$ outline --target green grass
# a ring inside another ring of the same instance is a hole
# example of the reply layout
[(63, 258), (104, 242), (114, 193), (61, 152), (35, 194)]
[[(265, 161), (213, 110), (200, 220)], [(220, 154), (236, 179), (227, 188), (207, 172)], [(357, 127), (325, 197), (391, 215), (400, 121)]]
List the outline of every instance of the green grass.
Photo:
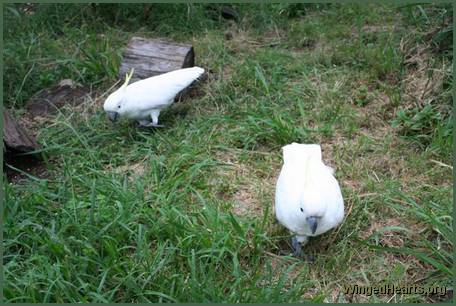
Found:
[[(440, 20), (449, 14), (449, 6), (422, 5), (405, 7), (319, 4), (235, 5), (241, 18), (236, 22), (226, 21), (217, 14), (218, 5), (152, 4), (36, 5), (32, 14), (24, 12), (24, 5), (6, 5), (4, 12), (5, 105), (20, 117), (27, 100), (36, 92), (68, 77), (91, 87), (91, 97), (75, 110), (67, 108), (34, 125), (46, 167), (45, 177), (31, 172), (19, 181), (4, 180), (5, 206), (4, 223), (4, 295), (8, 302), (377, 302), (434, 302), (442, 297), (417, 295), (375, 296), (351, 296), (342, 294), (343, 285), (413, 284), (451, 286), (453, 260), (452, 225), (452, 128), (451, 119), (452, 58), (439, 39), (447, 33)], [(112, 125), (101, 110), (107, 89), (117, 80), (122, 48), (133, 34), (193, 43), (196, 54), (196, 64), (211, 71), (207, 82), (199, 84), (197, 97), (174, 104), (160, 116), (164, 129), (140, 130), (127, 121)], [(297, 258), (275, 255), (289, 247), (289, 233), (274, 220), (273, 205), (275, 182), (282, 162), (281, 147), (291, 142), (322, 143), (324, 160), (335, 168), (345, 200), (346, 218), (340, 227), (310, 241), (305, 249), (317, 259), (312, 265)], [(436, 87), (423, 95), (415, 94), (428, 80), (420, 69), (438, 76), (428, 82)], [(232, 39), (224, 38), (227, 31), (232, 33)]]

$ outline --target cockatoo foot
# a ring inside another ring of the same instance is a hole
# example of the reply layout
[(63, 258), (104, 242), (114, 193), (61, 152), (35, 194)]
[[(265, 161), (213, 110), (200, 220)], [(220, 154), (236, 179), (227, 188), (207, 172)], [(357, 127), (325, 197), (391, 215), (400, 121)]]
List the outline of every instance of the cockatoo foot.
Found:
[(289, 252), (291, 251), (287, 250), (279, 250), (277, 255), (282, 256), (293, 256), (293, 254)]
[(148, 126), (162, 128), (166, 126), (159, 124), (154, 124), (152, 123)]
[(304, 252), (302, 251), (302, 247), (300, 242), (298, 241), (296, 237), (293, 237), (291, 243), (292, 241), (293, 255), (296, 257), (300, 257), (300, 258), (304, 257)]
[(306, 256), (306, 260), (310, 263), (314, 263), (316, 259), (314, 258), (316, 257), (310, 254), (309, 254), (307, 255)]
[(314, 256), (309, 254), (305, 254), (303, 250), (302, 249), (302, 243), (306, 244), (307, 240), (306, 238), (303, 242), (301, 242), (296, 238), (298, 237), (293, 237), (292, 240), (293, 255), (296, 257), (306, 259), (309, 263), (313, 263), (315, 262), (315, 258)]
[(138, 126), (141, 127), (164, 127), (164, 125), (156, 124), (152, 123), (154, 122), (146, 121), (138, 121)]

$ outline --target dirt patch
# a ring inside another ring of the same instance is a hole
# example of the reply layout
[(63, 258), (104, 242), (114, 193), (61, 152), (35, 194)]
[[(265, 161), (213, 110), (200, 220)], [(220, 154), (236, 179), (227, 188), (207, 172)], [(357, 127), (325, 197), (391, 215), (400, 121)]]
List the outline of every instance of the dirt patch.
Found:
[[(353, 28), (349, 35), (350, 39), (357, 40), (362, 36), (364, 44), (375, 42), (377, 41), (380, 34), (387, 33), (391, 35), (394, 33), (400, 33), (404, 30), (397, 24), (376, 25), (366, 24), (359, 31), (358, 28)], [(400, 16), (397, 16), (397, 17), (399, 21)]]
[(251, 214), (252, 212), (257, 213), (258, 213), (259, 208), (257, 204), (257, 202), (252, 191), (247, 189), (242, 189), (237, 191), (234, 195), (234, 203), (233, 210), (234, 214), (241, 216)]
[(435, 101), (442, 89), (442, 86), (445, 75), (445, 66), (438, 70), (434, 66), (434, 57), (432, 54), (431, 47), (424, 44), (417, 44), (402, 40), (400, 45), (400, 49), (404, 54), (404, 64), (407, 69), (406, 77), (402, 81), (402, 86), (404, 94), (403, 100), (405, 103), (405, 108), (422, 107)]
[(146, 156), (144, 159), (138, 162), (124, 165), (113, 168), (108, 168), (107, 170), (114, 173), (119, 174), (125, 174), (128, 176), (128, 180), (131, 181), (135, 178), (144, 176), (145, 172), (146, 174), (146, 169), (145, 162), (148, 158)]
[(254, 37), (247, 31), (241, 29), (237, 27), (233, 26), (231, 29), (225, 32), (225, 39), (227, 48), (233, 53), (246, 52), (251, 52), (251, 50), (257, 48), (274, 47), (280, 45), (282, 39), (283, 33), (281, 33), (279, 29), (270, 30), (260, 37)]
[[(365, 239), (379, 232), (379, 243), (384, 246), (397, 248), (398, 247), (404, 247), (406, 239), (412, 239), (412, 237), (405, 237), (404, 234), (399, 233), (403, 232), (398, 229), (394, 229), (395, 227), (399, 228), (403, 228), (410, 229), (411, 233), (417, 234), (419, 233), (419, 229), (416, 225), (414, 226), (407, 224), (406, 226), (402, 220), (392, 217), (382, 219), (378, 218), (370, 222), (370, 227), (368, 228), (360, 234), (360, 238)], [(383, 230), (388, 227), (390, 229)]]
[[(260, 193), (258, 189), (259, 185), (267, 183), (262, 181), (263, 180), (252, 176), (246, 177), (242, 177), (241, 182), (238, 186), (242, 186), (234, 193), (232, 197), (233, 205), (232, 210), (235, 215), (240, 216), (248, 216), (252, 217), (256, 216), (258, 217), (262, 215), (264, 208), (259, 197)], [(241, 175), (236, 177), (241, 178)]]
[[(389, 97), (383, 92), (374, 92), (373, 86), (365, 86), (368, 88), (368, 95), (370, 100), (365, 106), (356, 106), (354, 101), (352, 101), (353, 107), (356, 111), (356, 115), (360, 124), (361, 132), (364, 134), (374, 138), (382, 139), (389, 133), (394, 132), (390, 125), (387, 121), (394, 116), (394, 108)], [(356, 89), (354, 89), (351, 95), (353, 97), (357, 96)], [(363, 86), (361, 83), (357, 86)]]
[[(270, 284), (276, 284), (279, 282), (281, 275), (283, 275), (284, 271), (289, 269), (291, 265), (296, 263), (296, 260), (292, 259), (288, 259), (282, 256), (266, 252), (265, 262), (263, 266), (263, 275), (269, 275), (269, 271), (271, 274), (271, 278), (267, 280), (263, 280), (260, 285), (267, 286)], [(286, 279), (283, 285), (285, 290), (286, 290), (292, 286), (294, 282), (298, 281), (298, 278), (302, 275), (306, 265), (309, 264), (302, 260), (302, 263), (298, 263), (290, 270), (287, 272)]]
[(237, 28), (233, 28), (225, 34), (225, 38), (230, 38), (226, 41), (226, 45), (229, 51), (233, 53), (248, 52), (255, 48), (259, 48), (263, 44), (259, 41), (253, 39), (247, 31), (242, 30)]
[[(28, 177), (25, 173), (40, 179), (45, 179), (50, 177), (46, 164), (41, 160), (37, 158), (32, 155), (14, 155), (13, 158), (9, 157), (9, 159), (5, 154), (5, 158), (3, 166), (3, 170), (9, 183), (18, 184), (28, 179)], [(21, 170), (19, 171), (12, 168), (14, 168)]]
[(227, 149), (213, 153), (218, 161), (222, 166), (218, 168), (218, 172), (214, 179), (210, 182), (218, 196), (224, 200), (232, 203), (232, 213), (238, 216), (255, 217), (262, 217), (267, 204), (270, 212), (274, 209), (272, 207), (275, 188), (276, 177), (279, 173), (279, 169), (273, 168), (266, 176), (253, 166), (239, 160), (237, 149)]
[(366, 25), (362, 27), (362, 32), (369, 33), (375, 33), (390, 32), (394, 31), (396, 27), (395, 25)]
[(387, 155), (378, 155), (370, 161), (371, 162), (367, 161), (368, 167), (369, 168), (376, 173), (393, 179), (399, 179), (403, 178), (406, 166), (403, 158), (396, 157), (392, 157)]
[(127, 172), (138, 176), (142, 176), (144, 174), (145, 170), (145, 168), (143, 164), (141, 163), (136, 163), (134, 164), (121, 166), (114, 169), (114, 172), (117, 173), (123, 173)]
[(328, 166), (334, 169), (335, 174), (336, 173), (338, 169), (338, 164), (337, 164), (335, 156), (337, 153), (336, 151), (348, 144), (346, 143), (350, 141), (341, 135), (334, 135), (330, 140), (321, 142), (320, 144), (322, 152), (322, 158), (324, 163)]

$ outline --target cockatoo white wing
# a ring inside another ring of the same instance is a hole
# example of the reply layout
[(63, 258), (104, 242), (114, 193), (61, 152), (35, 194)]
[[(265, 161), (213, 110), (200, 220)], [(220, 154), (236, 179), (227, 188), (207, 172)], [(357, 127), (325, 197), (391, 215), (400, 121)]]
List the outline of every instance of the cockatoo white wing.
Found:
[[(320, 196), (320, 200), (322, 204), (325, 208), (325, 213), (323, 214), (316, 232), (315, 231), (315, 235), (319, 235), (339, 225), (343, 219), (344, 213), (344, 207), (343, 200), (339, 184), (333, 175), (333, 169), (322, 164), (321, 174), (318, 180), (319, 184), (315, 188), (315, 192), (318, 192)], [(305, 200), (305, 194), (304, 197)]]
[(275, 211), (277, 220), (284, 226), (294, 233), (302, 232), (300, 209), (300, 200), (302, 196), (302, 187), (300, 184), (302, 177), (288, 165), (284, 165), (281, 171), (276, 185), (275, 204)]

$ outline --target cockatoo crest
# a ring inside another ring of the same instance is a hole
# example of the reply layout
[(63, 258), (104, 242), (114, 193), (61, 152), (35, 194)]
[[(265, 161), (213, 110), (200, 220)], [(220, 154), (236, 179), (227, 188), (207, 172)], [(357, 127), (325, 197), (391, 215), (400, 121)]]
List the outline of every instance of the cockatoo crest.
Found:
[(134, 73), (134, 68), (132, 68), (130, 72), (130, 74), (126, 73), (125, 81), (123, 85), (122, 84), (122, 88), (126, 88), (127, 87), (130, 80)]

